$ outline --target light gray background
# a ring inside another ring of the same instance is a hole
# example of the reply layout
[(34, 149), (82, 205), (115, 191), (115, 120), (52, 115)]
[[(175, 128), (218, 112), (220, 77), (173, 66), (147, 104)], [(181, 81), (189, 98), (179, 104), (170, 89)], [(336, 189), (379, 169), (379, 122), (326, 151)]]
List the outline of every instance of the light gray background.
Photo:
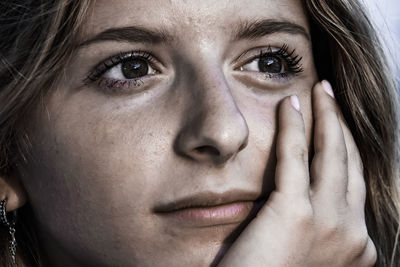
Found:
[(388, 57), (391, 61), (392, 67), (396, 77), (399, 90), (400, 92), (400, 0), (362, 0), (366, 5), (372, 19), (379, 31), (382, 39), (383, 39), (386, 45), (385, 49), (387, 53)]

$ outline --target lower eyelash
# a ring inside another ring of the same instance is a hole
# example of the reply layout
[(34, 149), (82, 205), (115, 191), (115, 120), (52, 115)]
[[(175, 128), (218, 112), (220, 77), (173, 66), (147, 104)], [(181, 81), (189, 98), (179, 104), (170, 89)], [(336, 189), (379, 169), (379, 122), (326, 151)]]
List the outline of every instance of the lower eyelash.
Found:
[[(290, 79), (290, 75), (293, 73), (280, 73), (275, 74), (267, 73), (263, 75), (266, 77), (264, 78), (268, 79), (283, 80), (285, 81)], [(292, 74), (294, 75), (298, 75), (295, 73)]]
[(106, 78), (100, 78), (97, 82), (98, 86), (103, 89), (112, 92), (120, 92), (124, 90), (125, 89), (130, 89), (130, 90), (134, 87), (139, 87), (143, 85), (144, 83), (143, 79), (137, 78), (139, 79), (123, 80), (118, 80)]

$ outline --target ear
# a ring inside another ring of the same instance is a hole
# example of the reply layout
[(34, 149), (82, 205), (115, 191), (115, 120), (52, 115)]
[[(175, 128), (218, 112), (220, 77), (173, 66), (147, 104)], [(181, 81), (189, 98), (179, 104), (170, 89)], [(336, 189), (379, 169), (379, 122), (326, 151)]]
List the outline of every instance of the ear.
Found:
[(13, 177), (0, 174), (0, 201), (5, 199), (6, 197), (7, 199), (7, 204), (6, 208), (7, 212), (15, 210), (21, 207), (26, 203), (27, 199), (27, 195), (25, 190), (19, 179), (17, 177)]

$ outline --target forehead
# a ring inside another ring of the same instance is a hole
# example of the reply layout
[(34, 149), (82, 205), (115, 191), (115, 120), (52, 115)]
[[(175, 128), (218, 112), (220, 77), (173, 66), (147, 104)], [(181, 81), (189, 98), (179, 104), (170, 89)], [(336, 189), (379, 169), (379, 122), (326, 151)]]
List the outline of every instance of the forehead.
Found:
[(112, 27), (124, 27), (133, 25), (146, 27), (161, 28), (174, 35), (180, 36), (185, 35), (186, 38), (194, 37), (199, 34), (204, 35), (215, 35), (222, 31), (233, 31), (233, 26), (245, 21), (253, 21), (265, 19), (270, 19), (288, 21), (299, 25), (303, 27), (308, 31), (308, 23), (301, 0), (200, 0), (115, 0), (111, 1), (107, 0), (98, 0), (85, 28), (88, 34), (98, 33)]

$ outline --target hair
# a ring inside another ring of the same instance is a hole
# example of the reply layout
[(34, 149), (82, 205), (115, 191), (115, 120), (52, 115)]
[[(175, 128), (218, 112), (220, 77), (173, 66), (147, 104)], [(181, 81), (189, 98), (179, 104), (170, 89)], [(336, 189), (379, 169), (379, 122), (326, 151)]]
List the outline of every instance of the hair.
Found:
[[(309, 17), (315, 63), (320, 79), (328, 79), (334, 87), (335, 95), (359, 149), (364, 167), (364, 175), (367, 191), (365, 210), (368, 232), (376, 247), (378, 255), (376, 266), (392, 266), (400, 261), (399, 230), (399, 195), (398, 191), (399, 165), (399, 117), (397, 108), (399, 103), (394, 80), (390, 71), (378, 37), (362, 6), (358, 1), (342, 0), (302, 0)], [(24, 161), (30, 148), (28, 135), (24, 122), (30, 110), (39, 104), (42, 97), (50, 90), (60, 77), (73, 54), (78, 40), (83, 36), (81, 26), (95, 1), (65, 1), (47, 0), (36, 1), (14, 0), (0, 2), (0, 175), (7, 176), (15, 170), (18, 163)], [(28, 204), (19, 210), (19, 219), (16, 227), (18, 244), (17, 266), (44, 266), (43, 257), (36, 237), (34, 216)], [(4, 262), (6, 266), (13, 266), (8, 251), (8, 237), (6, 231), (0, 230), (0, 262)]]

